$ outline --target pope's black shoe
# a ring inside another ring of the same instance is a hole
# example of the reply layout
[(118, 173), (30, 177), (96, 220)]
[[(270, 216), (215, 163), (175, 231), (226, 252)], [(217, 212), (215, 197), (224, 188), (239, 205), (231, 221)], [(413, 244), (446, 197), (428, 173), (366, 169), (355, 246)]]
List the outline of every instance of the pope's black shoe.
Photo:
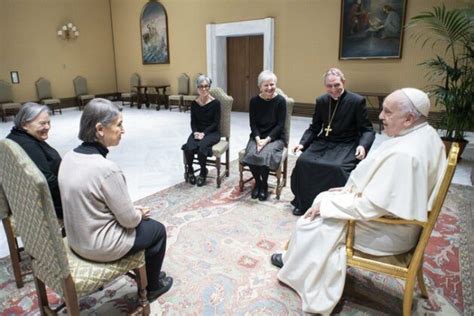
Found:
[(277, 266), (275, 267), (281, 268), (283, 267), (282, 254), (280, 253), (273, 253), (271, 257), (271, 261), (272, 265)]
[(297, 216), (301, 216), (305, 214), (306, 211), (304, 211), (296, 207), (293, 210), (293, 215)]
[(168, 291), (171, 287), (173, 283), (173, 278), (168, 276), (169, 277), (160, 278), (158, 282), (159, 282), (160, 287), (156, 290), (152, 291), (148, 291), (147, 296), (148, 301), (151, 302), (155, 300), (160, 296)]

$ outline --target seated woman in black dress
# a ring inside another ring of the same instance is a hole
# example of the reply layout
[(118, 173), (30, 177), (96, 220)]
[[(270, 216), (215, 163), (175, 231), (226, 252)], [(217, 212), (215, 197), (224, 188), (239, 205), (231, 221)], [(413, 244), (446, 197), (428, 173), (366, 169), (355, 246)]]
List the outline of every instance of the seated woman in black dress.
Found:
[(61, 162), (61, 158), (59, 154), (56, 150), (46, 143), (51, 125), (50, 124), (50, 118), (49, 114), (50, 110), (47, 106), (29, 102), (24, 104), (14, 119), (14, 126), (9, 134), (7, 138), (12, 140), (19, 144), (43, 174), (47, 180), (53, 201), (56, 213), (58, 218), (63, 218), (63, 214), (59, 188), (57, 179), (59, 167)]
[(282, 157), (282, 153), (285, 145), (284, 138), (284, 127), (286, 116), (286, 101), (284, 97), (276, 93), (276, 89), (277, 77), (273, 72), (266, 70), (259, 74), (258, 79), (258, 86), (261, 93), (250, 100), (249, 113), (251, 133), (242, 162), (243, 164), (248, 165), (255, 180), (255, 185), (250, 196), (254, 199), (258, 198), (261, 201), (266, 200), (268, 195), (268, 177), (270, 170), (275, 170), (279, 167)]
[[(205, 184), (208, 171), (206, 167), (207, 157), (212, 156), (212, 146), (216, 144), (220, 141), (219, 123), (220, 123), (221, 106), (219, 101), (210, 95), (210, 91), (212, 80), (203, 74), (197, 78), (196, 83), (199, 95), (197, 99), (191, 103), (191, 128), (192, 132), (187, 141), (182, 147), (186, 158), (187, 170), (187, 177), (189, 182), (194, 185), (201, 186)], [(197, 180), (194, 174), (193, 161), (195, 153), (197, 153), (200, 167), (200, 172)]]

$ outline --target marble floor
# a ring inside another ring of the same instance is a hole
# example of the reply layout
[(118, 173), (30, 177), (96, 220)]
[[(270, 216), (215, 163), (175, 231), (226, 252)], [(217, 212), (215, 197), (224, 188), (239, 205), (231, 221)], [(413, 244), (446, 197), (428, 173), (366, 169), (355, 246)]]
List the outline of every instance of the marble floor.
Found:
[[(136, 200), (183, 181), (183, 161), (180, 147), (186, 140), (190, 132), (189, 121), (189, 112), (183, 113), (176, 110), (172, 111), (165, 110), (143, 109), (124, 107), (124, 123), (125, 133), (119, 146), (111, 149), (108, 158), (116, 162), (122, 169), (126, 177), (129, 190), (132, 200)], [(62, 115), (57, 114), (51, 117), (52, 126), (48, 143), (55, 148), (62, 156), (80, 143), (77, 137), (81, 112), (76, 109), (64, 109)], [(248, 113), (232, 112), (231, 123), (231, 134), (230, 155), (232, 160), (237, 158), (239, 150), (245, 147), (249, 133)], [(465, 155), (469, 159), (463, 159), (457, 169), (453, 182), (466, 185), (472, 185), (470, 178), (471, 170), (474, 163), (474, 136), (469, 134), (470, 142)], [(292, 117), (290, 147), (295, 146), (312, 119), (304, 117)], [(6, 137), (13, 125), (11, 116), (8, 121), (0, 123), (0, 138)], [(2, 226), (0, 232), (0, 258), (9, 254)], [(377, 134), (375, 146), (383, 140), (384, 136)]]

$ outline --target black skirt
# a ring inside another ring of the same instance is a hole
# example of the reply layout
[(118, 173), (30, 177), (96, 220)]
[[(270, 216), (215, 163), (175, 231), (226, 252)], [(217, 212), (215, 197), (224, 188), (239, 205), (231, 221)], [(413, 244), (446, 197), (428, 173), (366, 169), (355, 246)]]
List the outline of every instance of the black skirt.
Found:
[(193, 133), (190, 134), (186, 143), (180, 148), (184, 151), (196, 153), (209, 157), (213, 156), (212, 155), (212, 146), (216, 144), (220, 141), (220, 133), (217, 131), (205, 135), (202, 140), (196, 140)]
[(265, 166), (272, 170), (276, 170), (279, 166), (281, 162), (282, 158), (282, 154), (284, 147), (284, 141), (280, 139), (273, 141), (268, 144), (257, 154), (256, 147), (256, 143), (254, 139), (250, 139), (248, 143), (243, 157), (241, 162), (246, 165)]

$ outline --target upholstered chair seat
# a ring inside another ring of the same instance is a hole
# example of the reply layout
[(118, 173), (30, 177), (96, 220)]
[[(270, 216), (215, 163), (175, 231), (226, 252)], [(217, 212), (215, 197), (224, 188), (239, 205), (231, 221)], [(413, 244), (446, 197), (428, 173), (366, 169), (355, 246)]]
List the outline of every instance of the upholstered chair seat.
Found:
[(133, 73), (130, 78), (130, 91), (125, 92), (121, 93), (122, 106), (127, 99), (130, 103), (130, 107), (133, 107), (134, 99), (137, 103), (137, 106), (140, 107), (138, 98), (138, 95), (136, 86), (139, 86), (141, 83), (141, 78), (139, 74), (137, 73)]
[(180, 112), (184, 109), (182, 109), (183, 96), (189, 94), (189, 78), (186, 73), (182, 73), (178, 78), (178, 94), (168, 96), (168, 105), (170, 112), (174, 107), (178, 108)]

